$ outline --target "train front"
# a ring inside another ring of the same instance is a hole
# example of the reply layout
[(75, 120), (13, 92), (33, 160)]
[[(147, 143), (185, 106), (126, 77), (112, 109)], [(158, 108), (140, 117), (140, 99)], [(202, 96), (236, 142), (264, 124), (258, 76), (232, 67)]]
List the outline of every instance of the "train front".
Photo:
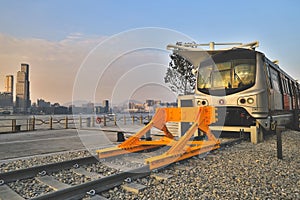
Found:
[(263, 63), (263, 54), (251, 49), (239, 48), (233, 48), (233, 49), (217, 52), (210, 57), (202, 61), (199, 66), (197, 76), (197, 82), (195, 90), (195, 106), (203, 106), (210, 105), (218, 108), (219, 119), (219, 123), (226, 126), (250, 126), (255, 125), (257, 119), (266, 119), (268, 115), (268, 102), (267, 87), (265, 79)]

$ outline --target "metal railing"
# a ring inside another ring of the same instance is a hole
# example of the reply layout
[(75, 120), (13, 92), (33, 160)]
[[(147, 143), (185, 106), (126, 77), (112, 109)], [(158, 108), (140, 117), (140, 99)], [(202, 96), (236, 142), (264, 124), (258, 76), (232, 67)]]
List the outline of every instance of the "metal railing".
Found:
[(121, 124), (128, 125), (133, 124), (131, 125), (138, 124), (143, 125), (151, 120), (152, 116), (148, 115), (110, 115), (95, 116), (97, 115), (89, 116), (58, 116), (52, 115), (54, 116), (47, 116), (43, 117), (35, 116), (24, 116), (24, 119), (20, 116), (13, 118), (8, 118), (0, 119), (0, 133), (22, 132), (27, 131), (43, 130), (62, 129), (70, 129), (92, 127), (112, 126), (116, 126)]

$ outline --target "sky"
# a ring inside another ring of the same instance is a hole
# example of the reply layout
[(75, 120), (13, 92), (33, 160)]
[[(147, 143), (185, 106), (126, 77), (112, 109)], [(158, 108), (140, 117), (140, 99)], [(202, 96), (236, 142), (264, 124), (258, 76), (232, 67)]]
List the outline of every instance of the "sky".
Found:
[[(30, 64), (30, 81), (31, 99), (34, 103), (38, 97), (47, 101), (65, 103), (74, 100), (84, 100), (100, 102), (104, 99), (115, 99), (115, 102), (131, 97), (140, 98), (156, 98), (168, 101), (177, 97), (163, 83), (164, 71), (168, 63), (168, 52), (164, 47), (169, 43), (175, 43), (180, 40), (187, 42), (195, 41), (200, 43), (217, 42), (251, 42), (256, 40), (260, 42), (260, 46), (257, 50), (264, 52), (271, 60), (279, 60), (280, 67), (293, 77), (300, 80), (300, 74), (298, 49), (300, 45), (300, 1), (296, 0), (278, 1), (280, 0), (226, 1), (199, 1), (193, 0), (180, 1), (172, 0), (132, 1), (70, 0), (23, 0), (1, 0), (0, 13), (0, 91), (4, 91), (4, 80), (6, 75), (11, 74), (15, 76), (22, 62)], [(152, 51), (143, 51), (149, 47)]]

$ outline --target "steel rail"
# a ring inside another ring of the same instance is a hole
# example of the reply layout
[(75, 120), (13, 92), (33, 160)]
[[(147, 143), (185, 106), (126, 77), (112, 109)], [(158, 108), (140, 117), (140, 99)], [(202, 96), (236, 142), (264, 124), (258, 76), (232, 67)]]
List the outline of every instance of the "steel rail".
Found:
[[(132, 180), (149, 176), (151, 172), (148, 164), (146, 166), (117, 174), (110, 176), (102, 178), (89, 182), (74, 186), (61, 190), (49, 193), (32, 199), (35, 200), (68, 200), (79, 199), (83, 198), (86, 194), (96, 194), (108, 190), (112, 188), (120, 185), (124, 183), (124, 180), (129, 178)], [(220, 147), (231, 146), (235, 144), (240, 143), (244, 138), (237, 138), (239, 139), (232, 140), (225, 142), (221, 143)]]
[(245, 139), (243, 138), (236, 138), (238, 139), (231, 140), (224, 142), (220, 143), (220, 147), (222, 148), (222, 147), (235, 145), (236, 143), (240, 143)]
[(69, 188), (48, 193), (35, 198), (32, 198), (32, 200), (67, 200), (80, 199), (84, 197), (85, 195), (90, 194), (94, 194), (102, 192), (114, 187), (121, 185), (126, 179), (135, 180), (139, 178), (142, 178), (150, 175), (150, 170), (148, 165), (146, 165), (146, 166), (135, 169), (106, 177), (78, 185), (69, 187)]
[(19, 170), (0, 173), (0, 183), (3, 184), (11, 182), (18, 180), (30, 178), (37, 176), (39, 174), (43, 174), (48, 173), (48, 174), (64, 169), (68, 169), (73, 167), (77, 167), (83, 165), (90, 164), (98, 162), (98, 161), (95, 157), (92, 156), (70, 160), (61, 162), (48, 164), (44, 165), (36, 166), (24, 169)]
[[(125, 180), (133, 180), (149, 176), (151, 172), (149, 165), (145, 165), (145, 166), (106, 177), (70, 187), (65, 189), (52, 192), (33, 198), (33, 200), (49, 200), (54, 199), (63, 200), (80, 199), (87, 195), (93, 195), (110, 189), (123, 184)], [(25, 169), (21, 169), (19, 170), (2, 173), (0, 173), (0, 185), (1, 185), (18, 180), (30, 178), (34, 177), (40, 174), (41, 175), (51, 174), (53, 172), (59, 171), (64, 169), (68, 169), (98, 162), (96, 158), (92, 156), (88, 157), (80, 158), (77, 159), (37, 166)], [(239, 138), (237, 139), (228, 141), (220, 143), (220, 147), (231, 146), (241, 142), (244, 138)]]
[[(2, 184), (12, 182), (18, 180), (35, 177), (37, 175), (41, 173), (49, 173), (47, 174), (54, 172), (64, 169), (68, 169), (73, 167), (77, 167), (75, 165), (81, 166), (82, 165), (90, 164), (98, 162), (98, 161), (95, 157), (92, 156), (70, 160), (56, 163), (53, 163), (45, 165), (36, 166), (24, 169), (19, 170), (0, 173), (0, 184)], [(220, 146), (222, 147), (230, 145), (233, 145), (234, 143), (238, 143), (242, 141), (242, 138), (238, 138), (238, 139), (225, 142), (221, 143)]]

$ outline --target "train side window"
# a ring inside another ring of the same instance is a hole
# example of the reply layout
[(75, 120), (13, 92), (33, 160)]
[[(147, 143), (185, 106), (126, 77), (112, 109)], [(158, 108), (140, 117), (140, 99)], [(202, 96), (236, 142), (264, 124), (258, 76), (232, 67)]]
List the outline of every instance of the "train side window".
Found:
[(273, 89), (279, 92), (281, 92), (279, 82), (278, 72), (272, 68), (270, 68), (271, 81), (273, 86)]
[(294, 109), (298, 108), (297, 102), (297, 98), (296, 87), (293, 81), (291, 80), (289, 80), (290, 89), (292, 100), (292, 108)]
[(266, 67), (267, 73), (267, 77), (269, 78), (270, 88), (273, 89), (272, 83), (272, 79), (270, 73), (269, 65), (267, 63)]
[(293, 97), (294, 95), (296, 98), (297, 93), (296, 95), (296, 84), (295, 86), (294, 82), (291, 81), (290, 83), (291, 87), (291, 92)]
[(286, 79), (286, 84), (287, 94), (292, 94), (292, 93), (290, 89), (290, 83), (289, 79)]
[(280, 78), (281, 78), (282, 92), (285, 93), (286, 93), (286, 81), (283, 75), (281, 73)]
[(285, 93), (289, 94), (288, 93), (287, 82), (286, 78), (284, 78), (284, 81), (285, 85), (284, 83), (285, 89)]
[(283, 84), (283, 90), (285, 94), (289, 94), (288, 86), (287, 85), (287, 81), (286, 77), (282, 76)]
[(295, 86), (296, 92), (296, 96), (297, 100), (296, 101), (299, 109), (300, 105), (300, 86), (298, 82), (294, 83), (297, 84)]

